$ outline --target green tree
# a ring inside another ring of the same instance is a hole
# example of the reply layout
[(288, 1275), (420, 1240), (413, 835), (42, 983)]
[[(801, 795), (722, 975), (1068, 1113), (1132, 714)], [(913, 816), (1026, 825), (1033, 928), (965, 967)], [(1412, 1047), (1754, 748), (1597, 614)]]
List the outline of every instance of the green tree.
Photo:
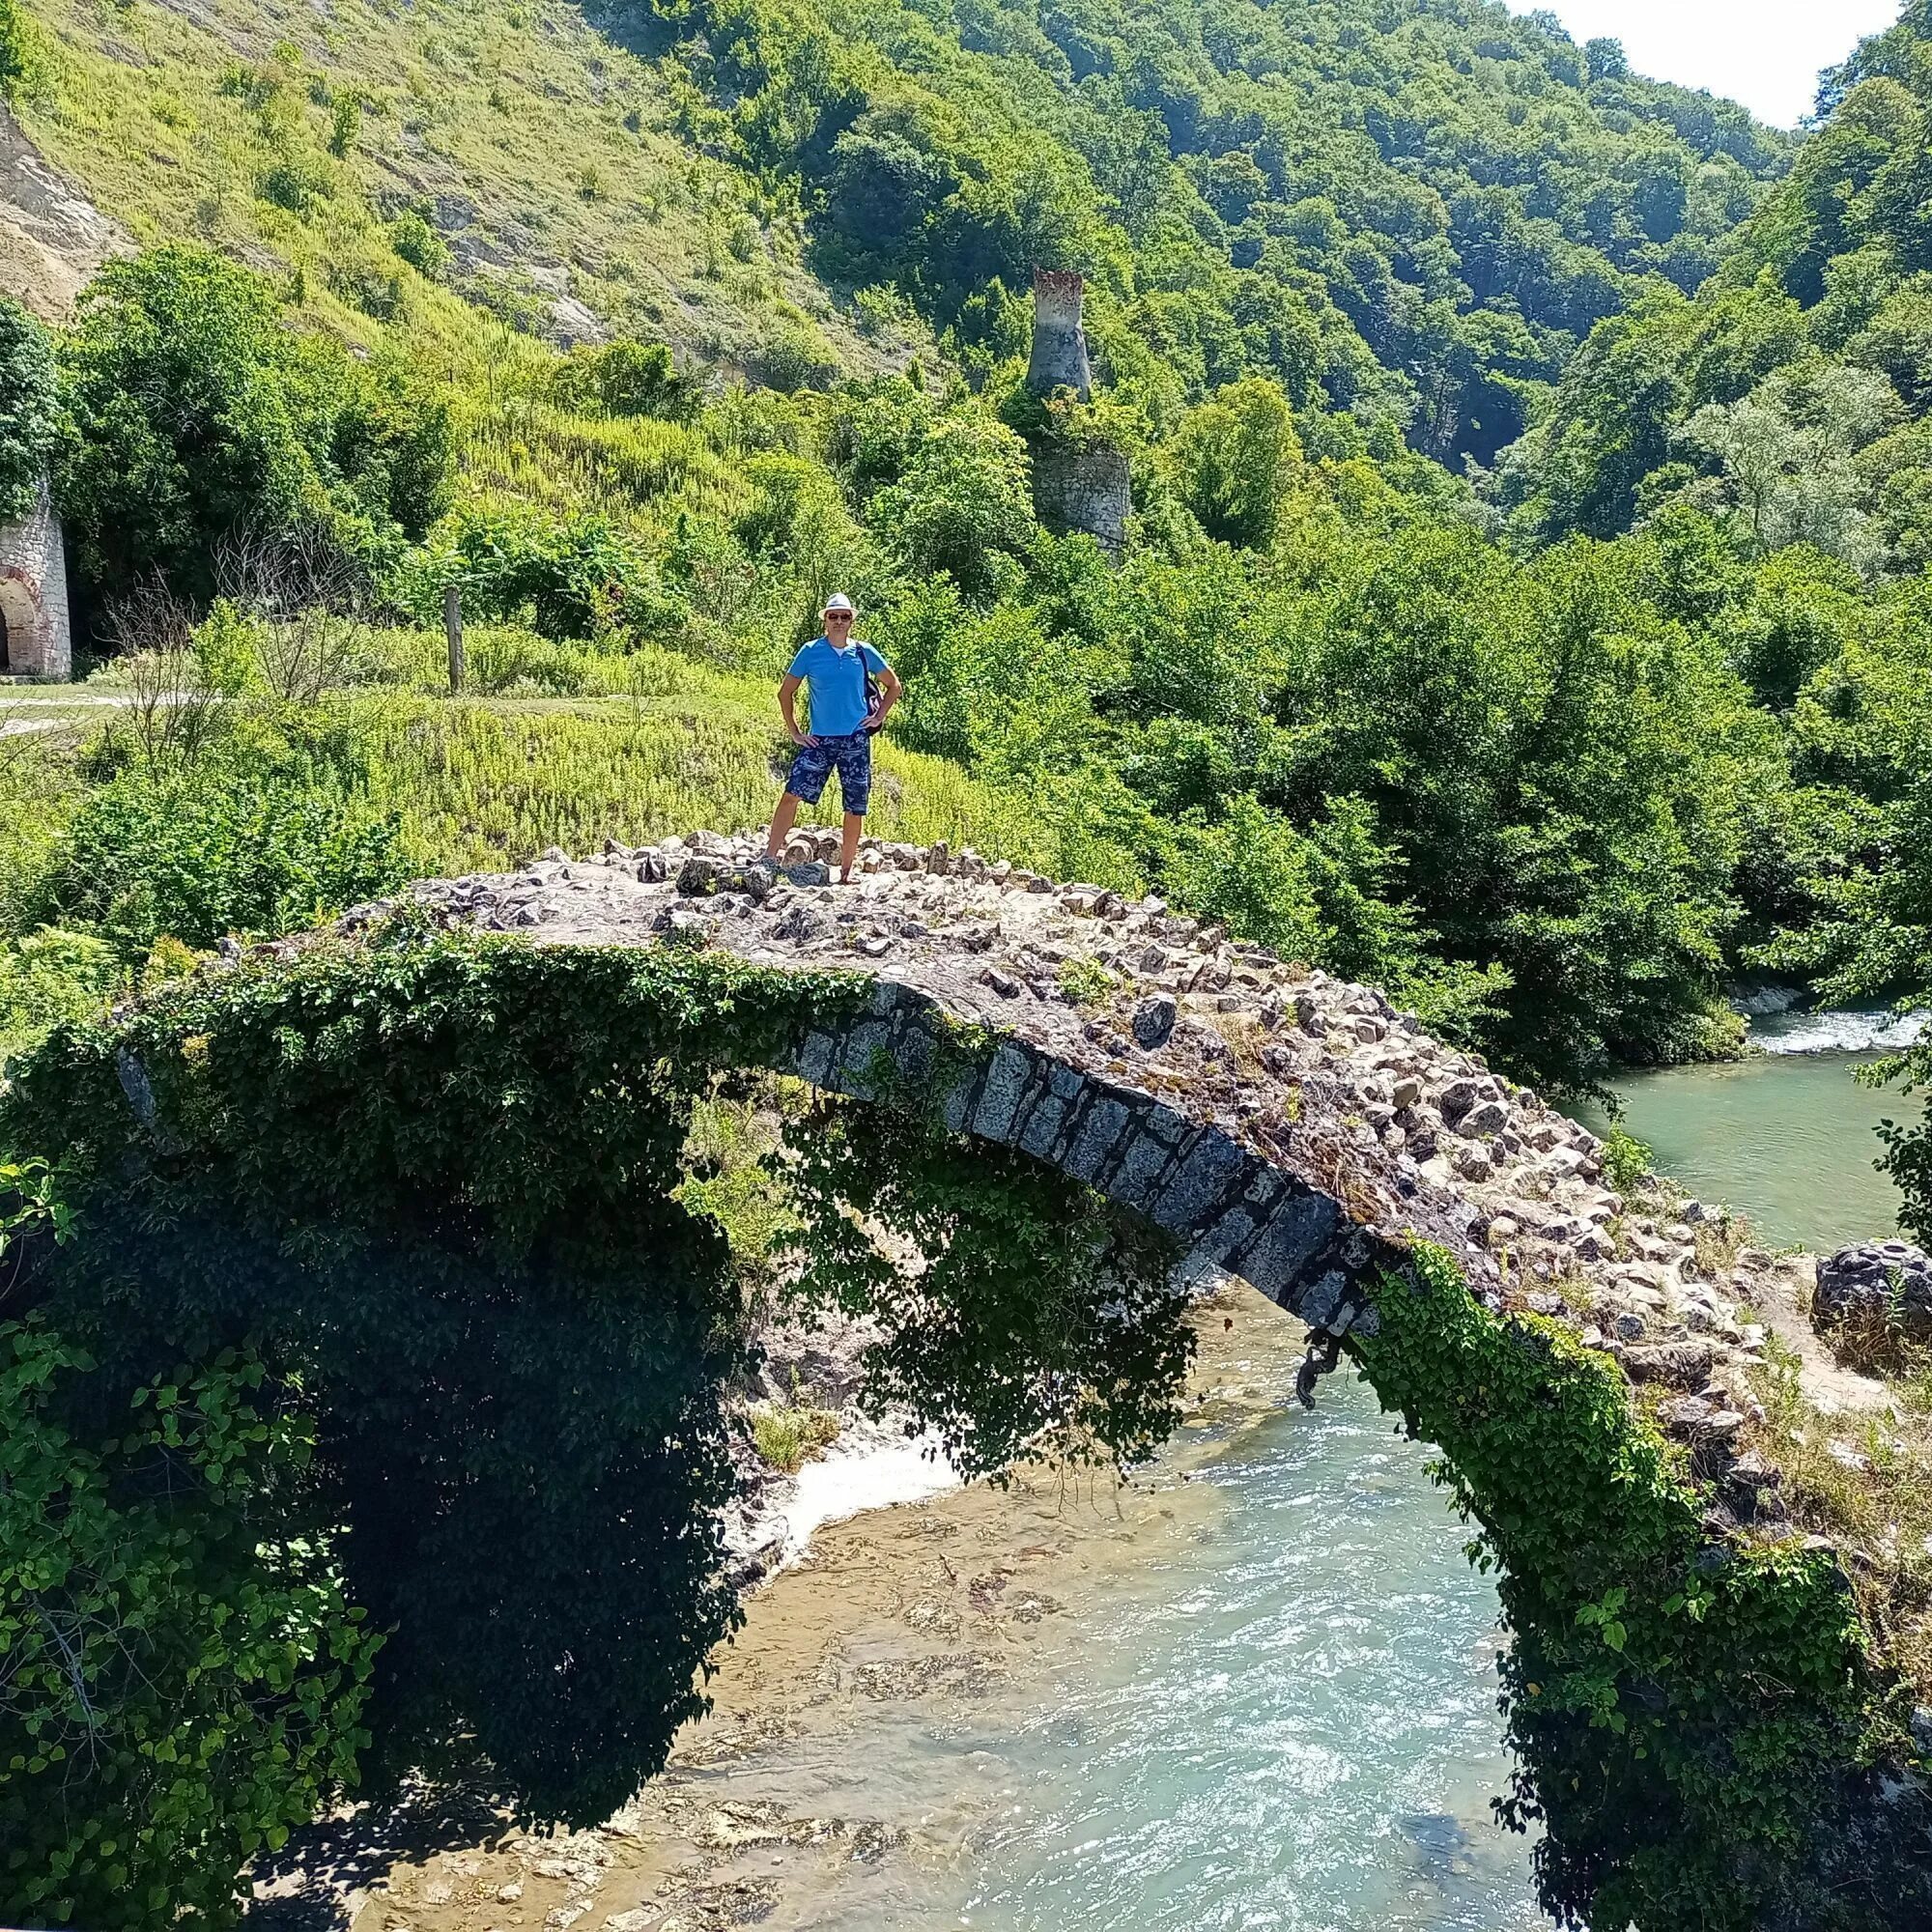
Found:
[(319, 523), (354, 553), (379, 552), (434, 518), (454, 454), (447, 402), (421, 397), (396, 370), (364, 371), (335, 343), (290, 333), (274, 288), (266, 278), (197, 246), (172, 244), (109, 264), (89, 287), (60, 355), (71, 423), (56, 469), (56, 488), (83, 575), (100, 593), (121, 595), (147, 575), (158, 574), (190, 598), (206, 598), (214, 588), (217, 550), (232, 532), (269, 534)]
[(442, 237), (421, 212), (412, 209), (398, 215), (390, 225), (390, 244), (395, 253), (428, 280), (440, 281), (447, 271), (451, 253)]
[(652, 417), (680, 422), (691, 420), (702, 396), (699, 383), (678, 375), (668, 346), (624, 338), (600, 346), (577, 345), (553, 378), (553, 393), (567, 409), (617, 417)]
[(1302, 457), (1288, 400), (1278, 384), (1269, 379), (1254, 379), (1228, 386), (1191, 413), (1175, 444), (1174, 466), (1180, 496), (1210, 537), (1246, 548), (1264, 549), (1276, 533), (1283, 502)]
[(17, 0), (0, 0), (0, 99), (12, 99), (32, 74), (34, 63), (28, 17)]
[(867, 518), (873, 528), (913, 572), (923, 576), (944, 571), (970, 596), (986, 596), (1000, 582), (1002, 562), (1023, 556), (1037, 531), (1031, 499), (1029, 457), (1023, 440), (1004, 424), (964, 412), (939, 420), (912, 451), (902, 481), (876, 493)]

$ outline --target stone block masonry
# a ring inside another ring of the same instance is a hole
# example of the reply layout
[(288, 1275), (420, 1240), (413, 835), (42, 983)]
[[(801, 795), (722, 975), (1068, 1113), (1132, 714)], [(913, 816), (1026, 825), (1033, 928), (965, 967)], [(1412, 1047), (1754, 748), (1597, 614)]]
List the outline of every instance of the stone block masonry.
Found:
[(1027, 379), (1028, 388), (1037, 396), (1047, 396), (1060, 386), (1072, 389), (1083, 402), (1091, 400), (1091, 369), (1083, 326), (1084, 281), (1079, 272), (1040, 270), (1034, 276), (1035, 318)]
[[(1030, 439), (1034, 505), (1042, 524), (1055, 534), (1091, 534), (1116, 562), (1122, 553), (1130, 506), (1130, 471), (1126, 456), (1112, 444), (1048, 433)], [(1092, 374), (1083, 325), (1084, 280), (1076, 271), (1036, 270), (1034, 331), (1027, 377), (1029, 391), (1043, 400), (1065, 388), (1085, 403), (1091, 400)]]
[(1084, 532), (1093, 536), (1116, 562), (1122, 554), (1130, 507), (1130, 467), (1125, 454), (1108, 444), (1082, 446), (1056, 443), (1042, 439), (1032, 449), (1035, 510), (1041, 523), (1056, 535)]
[(0, 672), (65, 682), (71, 674), (71, 618), (60, 526), (43, 486), (38, 502), (25, 518), (0, 526)]

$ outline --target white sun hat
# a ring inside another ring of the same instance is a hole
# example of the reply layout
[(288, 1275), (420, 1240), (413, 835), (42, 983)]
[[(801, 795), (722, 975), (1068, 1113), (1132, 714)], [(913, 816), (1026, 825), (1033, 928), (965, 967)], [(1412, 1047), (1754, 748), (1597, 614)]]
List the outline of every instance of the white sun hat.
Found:
[(851, 614), (855, 608), (849, 596), (842, 592), (837, 592), (828, 597), (823, 608), (826, 614), (842, 612)]

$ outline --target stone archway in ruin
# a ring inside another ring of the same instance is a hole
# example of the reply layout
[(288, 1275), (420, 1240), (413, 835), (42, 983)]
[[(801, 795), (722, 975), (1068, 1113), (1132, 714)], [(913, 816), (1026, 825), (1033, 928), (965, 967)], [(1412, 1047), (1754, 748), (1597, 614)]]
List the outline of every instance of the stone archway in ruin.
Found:
[(0, 576), (0, 673), (20, 674), (41, 668), (38, 642), (41, 612), (32, 592), (18, 577)]
[[(1439, 1044), (1378, 993), (1296, 967), (1165, 907), (933, 850), (881, 848), (873, 874), (849, 892), (816, 890), (811, 866), (775, 881), (750, 866), (751, 843), (699, 838), (572, 865), (558, 853), (514, 876), (427, 883), (416, 894), (459, 922), (550, 942), (639, 947), (685, 942), (762, 967), (862, 973), (871, 981), (863, 1012), (838, 1014), (796, 1041), (782, 1070), (834, 1093), (913, 1106), (966, 1133), (1035, 1156), (1157, 1225), (1181, 1243), (1194, 1271), (1226, 1270), (1309, 1323), (1328, 1362), (1345, 1337), (1376, 1334), (1375, 1283), (1421, 1239), (1449, 1250), (1475, 1293), (1499, 1307), (1505, 1273), (1520, 1283), (1584, 1269), (1620, 1288), (1623, 1268), (1601, 1228), (1620, 1208), (1602, 1181), (1597, 1138), (1464, 1055)], [(1671, 1362), (1690, 1429), (1726, 1411), (1704, 1392), (1724, 1364), (1724, 1300), (1716, 1284), (1677, 1283), (1712, 1320)], [(1058, 977), (1071, 968), (1098, 968), (1105, 1000), (1070, 998)], [(1628, 1292), (1665, 1299), (1644, 1277)]]
[[(1315, 1330), (1314, 1363), (1332, 1368), (1343, 1337), (1378, 1333), (1374, 1283), (1421, 1238), (1448, 1247), (1478, 1290), (1498, 1279), (1485, 1214), (1458, 1192), (1418, 1183), (1416, 1164), (1369, 1132), (1357, 1104), (1393, 1121), (1412, 1074), (1356, 1093), (1340, 1055), (1387, 1047), (1399, 1066), (1412, 1044), (1451, 1079), (1460, 1067), (1483, 1081), (1475, 1107), (1505, 1089), (1461, 1056), (1447, 1056), (1378, 994), (1301, 974), (1305, 1017), (1285, 988), (1295, 977), (1256, 948), (1236, 954), (1243, 990), (1191, 996), (1169, 983), (1202, 969), (1184, 943), (1161, 946), (1161, 975), (1119, 972), (1120, 988), (1139, 997), (1126, 1031), (1100, 1024), (1089, 1009), (1045, 991), (1024, 942), (1010, 952), (981, 924), (918, 944), (927, 923), (884, 910), (917, 888), (910, 868), (876, 879), (874, 903), (909, 946), (883, 932), (842, 929), (837, 895), (787, 892), (727, 856), (674, 851), (594, 866), (550, 863), (512, 880), (440, 882), (417, 890), (482, 927), (526, 931), (539, 942), (638, 946), (697, 942), (759, 967), (854, 968), (871, 980), (862, 1005), (806, 1030), (771, 1067), (829, 1093), (912, 1109), (968, 1136), (1024, 1152), (1151, 1222), (1180, 1244), (1187, 1272), (1240, 1277)], [(917, 884), (965, 912), (1007, 902), (1032, 927), (1065, 921), (1065, 899), (1086, 901), (1077, 918), (1092, 928), (1131, 917), (1124, 903), (1089, 887), (1065, 895), (925, 869)], [(1314, 1046), (1333, 1010), (1334, 1051), (1321, 1054), (1321, 1071), (1293, 1063), (1292, 1037)], [(1171, 943), (1200, 927), (1154, 914)]]

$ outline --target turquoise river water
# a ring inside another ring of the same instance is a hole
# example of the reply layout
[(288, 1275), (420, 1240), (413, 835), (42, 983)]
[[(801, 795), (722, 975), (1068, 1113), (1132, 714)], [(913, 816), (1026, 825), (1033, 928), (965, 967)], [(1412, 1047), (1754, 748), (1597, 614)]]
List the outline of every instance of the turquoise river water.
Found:
[[(1425, 1476), (1426, 1449), (1395, 1438), (1365, 1385), (1344, 1374), (1324, 1384), (1313, 1416), (1288, 1408), (1232, 1439), (1223, 1457), (1194, 1470), (1181, 1529), (1150, 1548), (1123, 1534), (1122, 1559), (1065, 1605), (1068, 1644), (1045, 1683), (1029, 1673), (1004, 1692), (880, 1727), (864, 1741), (862, 1785), (906, 1818), (955, 1820), (949, 1855), (889, 1863), (819, 1922), (868, 1932), (903, 1925), (980, 1925), (1030, 1932), (1505, 1932), (1547, 1923), (1534, 1905), (1528, 1844), (1494, 1825), (1490, 1804), (1509, 1775), (1495, 1709), (1496, 1596), (1463, 1558), (1464, 1532)], [(1654, 1146), (1660, 1167), (1701, 1195), (1749, 1213), (1768, 1241), (1823, 1248), (1895, 1231), (1896, 1194), (1875, 1168), (1874, 1123), (1901, 1103), (1852, 1079), (1889, 1034), (1884, 1016), (1829, 1015), (1758, 1022), (1756, 1037), (1773, 1050), (1734, 1065), (1668, 1070), (1620, 1080), (1628, 1128)]]
[[(1079, 1609), (1085, 1642), (1056, 1669), (1050, 1698), (981, 1705), (932, 1731), (901, 1738), (907, 1775), (936, 1790), (960, 1775), (998, 1800), (958, 1866), (930, 1872), (895, 1907), (917, 1904), (919, 1922), (1011, 1928), (1011, 1932), (1505, 1932), (1536, 1924), (1526, 1841), (1496, 1827), (1489, 1806), (1508, 1773), (1497, 1731), (1495, 1593), (1463, 1556), (1464, 1533), (1424, 1473), (1425, 1450), (1396, 1438), (1365, 1384), (1338, 1375), (1312, 1414), (1286, 1412), (1259, 1426), (1194, 1480), (1210, 1492), (1190, 1531), (1151, 1560), (1116, 1571)], [(854, 1926), (907, 1922), (887, 1912)]]
[[(1530, 1843), (1492, 1820), (1510, 1767), (1498, 1734), (1496, 1591), (1464, 1558), (1465, 1531), (1425, 1471), (1431, 1451), (1399, 1436), (1364, 1383), (1346, 1369), (1324, 1382), (1312, 1414), (1291, 1403), (1298, 1330), (1242, 1290), (1233, 1378), (1247, 1385), (1240, 1420), (1213, 1411), (1164, 1454), (1120, 1513), (1105, 1499), (1003, 1515), (981, 1495), (939, 1497), (921, 1536), (902, 1511), (862, 1520), (819, 1559), (775, 1592), (769, 1612), (789, 1623), (836, 1616), (872, 1560), (903, 1564), (907, 1538), (935, 1581), (941, 1554), (962, 1579), (993, 1556), (976, 1535), (991, 1520), (1010, 1548), (1039, 1534), (1058, 1542), (1058, 1558), (1022, 1567), (999, 1599), (1018, 1615), (1017, 1640), (986, 1654), (981, 1624), (959, 1638), (990, 1668), (943, 1672), (913, 1695), (838, 1697), (773, 1743), (677, 1779), (705, 1805), (751, 1799), (793, 1815), (867, 1817), (884, 1826), (892, 1847), (876, 1858), (849, 1857), (784, 1883), (767, 1924), (778, 1932), (903, 1932), (903, 1928), (988, 1927), (994, 1932), (1527, 1932), (1548, 1922), (1534, 1906)], [(918, 1598), (895, 1586), (902, 1634), (854, 1632), (828, 1676), (848, 1683), (904, 1646), (903, 1620), (930, 1630)]]
[[(1882, 1150), (1874, 1130), (1882, 1119), (1911, 1120), (1923, 1100), (1858, 1084), (1855, 1073), (1880, 1057), (1876, 1046), (1899, 1044), (1916, 1036), (1916, 1026), (1877, 1013), (1790, 1015), (1753, 1023), (1751, 1038), (1766, 1051), (1738, 1063), (1663, 1069), (1622, 1076), (1613, 1083), (1626, 1110), (1622, 1126), (1654, 1149), (1657, 1167), (1701, 1198), (1747, 1214), (1767, 1243), (1827, 1253), (1854, 1241), (1895, 1236), (1898, 1191), (1874, 1165)], [(1609, 1124), (1602, 1110), (1583, 1108), (1577, 1114), (1600, 1132)]]

